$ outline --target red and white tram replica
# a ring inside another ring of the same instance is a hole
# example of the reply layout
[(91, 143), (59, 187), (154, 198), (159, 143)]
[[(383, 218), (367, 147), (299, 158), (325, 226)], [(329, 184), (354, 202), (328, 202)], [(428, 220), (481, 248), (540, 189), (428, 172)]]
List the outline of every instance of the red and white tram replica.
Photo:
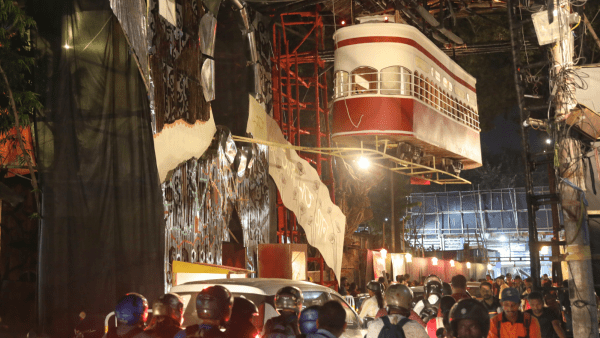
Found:
[(410, 25), (387, 22), (376, 22), (359, 24), (338, 29), (334, 36), (335, 46), (335, 83), (332, 140), (339, 145), (353, 147), (364, 144), (373, 146), (383, 140), (396, 146), (396, 156), (422, 165), (433, 166), (458, 176), (462, 169), (471, 169), (481, 166), (480, 132), (477, 108), (476, 80), (460, 67), (418, 30)]

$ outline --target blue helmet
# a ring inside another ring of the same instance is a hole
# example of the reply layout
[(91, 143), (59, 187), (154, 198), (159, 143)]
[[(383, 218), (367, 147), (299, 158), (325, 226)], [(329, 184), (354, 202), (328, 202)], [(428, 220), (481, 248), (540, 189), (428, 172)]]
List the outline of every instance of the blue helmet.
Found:
[(127, 325), (136, 325), (141, 322), (142, 324), (147, 320), (148, 314), (148, 303), (147, 299), (143, 296), (139, 294), (135, 293), (127, 293), (124, 297), (120, 299), (115, 309), (115, 315), (119, 323)]
[(312, 306), (303, 310), (300, 315), (299, 321), (299, 325), (301, 333), (307, 335), (315, 333), (318, 329), (317, 326), (318, 312), (319, 306)]

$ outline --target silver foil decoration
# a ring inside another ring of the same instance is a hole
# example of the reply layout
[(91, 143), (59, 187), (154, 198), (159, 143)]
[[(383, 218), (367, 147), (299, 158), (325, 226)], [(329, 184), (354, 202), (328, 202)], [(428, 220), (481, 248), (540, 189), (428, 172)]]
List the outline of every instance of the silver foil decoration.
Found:
[(201, 52), (206, 55), (214, 57), (214, 52), (216, 35), (217, 19), (209, 12), (202, 16), (200, 21), (199, 36), (200, 36)]
[(218, 264), (225, 264), (222, 248), (223, 242), (229, 240), (228, 225), (233, 213), (238, 214), (244, 238), (238, 238), (244, 245), (246, 252), (246, 269), (256, 271), (256, 257), (258, 244), (267, 243), (269, 239), (269, 202), (268, 183), (269, 179), (268, 168), (268, 146), (258, 145), (254, 168), (247, 168), (243, 178), (236, 177), (237, 173), (227, 159), (223, 148), (215, 144), (212, 152), (199, 159), (191, 159), (179, 165), (173, 172), (171, 178), (162, 184), (166, 224), (165, 233), (165, 265), (167, 285), (171, 285), (170, 267), (173, 260)]
[(221, 0), (204, 0), (203, 2), (206, 7), (214, 16), (214, 17), (218, 17), (218, 14), (219, 8), (221, 4)]
[(206, 101), (209, 102), (215, 100), (214, 77), (214, 71), (215, 67), (214, 60), (210, 59), (205, 59), (204, 63), (202, 67), (201, 76), (201, 80), (204, 96)]
[(230, 164), (233, 164), (237, 154), (237, 148), (235, 143), (232, 138), (231, 134), (228, 130), (224, 141), (220, 144), (223, 145), (223, 149), (225, 156), (228, 160)]
[(110, 7), (117, 18), (122, 28), (127, 39), (135, 54), (135, 58), (140, 70), (147, 90), (149, 88), (149, 77), (148, 54), (148, 44), (146, 14), (146, 0), (110, 0)]
[(248, 150), (243, 148), (239, 149), (236, 155), (233, 167), (234, 171), (236, 172), (238, 177), (240, 178), (244, 177), (244, 175), (246, 171), (247, 166)]
[(257, 48), (257, 44), (254, 30), (247, 33), (248, 42), (249, 44), (250, 56), (251, 60), (250, 61), (253, 65), (257, 63), (259, 61), (259, 57)]

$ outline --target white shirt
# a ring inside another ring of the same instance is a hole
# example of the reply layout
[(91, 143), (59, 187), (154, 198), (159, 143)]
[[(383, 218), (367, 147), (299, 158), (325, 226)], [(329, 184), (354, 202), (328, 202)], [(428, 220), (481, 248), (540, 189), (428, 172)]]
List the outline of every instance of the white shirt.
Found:
[(366, 317), (375, 317), (379, 309), (378, 303), (376, 297), (377, 296), (372, 296), (363, 302), (361, 311), (359, 315), (362, 320)]
[[(428, 334), (424, 327), (420, 324), (416, 322), (411, 320), (404, 324), (403, 329), (405, 337), (410, 338), (429, 338)], [(382, 318), (379, 318), (369, 324), (367, 333), (366, 338), (378, 338), (379, 334), (381, 330), (384, 326)], [(390, 320), (391, 324), (396, 325), (402, 318), (406, 318), (403, 316), (398, 314), (394, 314), (388, 316)]]

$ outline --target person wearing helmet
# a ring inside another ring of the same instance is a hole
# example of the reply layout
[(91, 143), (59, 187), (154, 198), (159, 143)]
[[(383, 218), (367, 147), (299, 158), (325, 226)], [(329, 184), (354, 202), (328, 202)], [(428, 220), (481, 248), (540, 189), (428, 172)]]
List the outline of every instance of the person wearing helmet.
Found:
[(414, 308), (414, 312), (422, 318), (425, 323), (430, 319), (436, 317), (438, 314), (439, 303), (443, 293), (443, 284), (442, 280), (438, 277), (434, 275), (431, 275), (425, 279), (425, 294), (424, 298), (417, 303)]
[(161, 296), (158, 300), (153, 303), (152, 312), (152, 318), (146, 329), (146, 333), (153, 337), (160, 338), (173, 338), (181, 329), (181, 325), (183, 321), (183, 311), (184, 305), (180, 296), (174, 293), (169, 293)]
[(372, 281), (367, 284), (368, 293), (370, 297), (362, 303), (359, 313), (360, 318), (363, 319), (367, 317), (375, 318), (379, 310), (384, 308), (383, 288), (380, 282)]
[[(427, 322), (427, 327), (426, 327), (428, 335), (432, 338), (437, 338), (440, 333), (445, 337), (447, 336), (447, 332), (445, 329), (448, 325), (448, 315), (452, 306), (457, 302), (450, 296), (443, 296), (439, 303), (439, 309), (437, 317), (433, 318)], [(439, 329), (443, 330), (440, 332)]]
[(228, 338), (228, 332), (222, 331), (230, 320), (233, 304), (233, 297), (227, 288), (219, 285), (214, 285), (206, 288), (199, 292), (196, 298), (196, 309), (197, 315), (200, 320), (199, 324), (189, 326), (184, 330), (180, 331), (174, 338), (196, 337), (211, 338)]
[(307, 308), (302, 311), (300, 315), (299, 322), (299, 326), (301, 334), (296, 337), (298, 338), (305, 338), (309, 335), (317, 332), (318, 328), (317, 322), (318, 320), (318, 313), (320, 306), (316, 305)]
[(269, 319), (264, 326), (261, 336), (265, 338), (294, 337), (300, 334), (298, 320), (302, 308), (303, 300), (303, 296), (302, 292), (298, 287), (286, 286), (277, 291), (274, 301), (276, 310), (281, 315)]
[(260, 333), (252, 322), (252, 319), (259, 314), (259, 311), (255, 304), (250, 300), (243, 297), (235, 297), (234, 300), (231, 318), (229, 321), (228, 328), (229, 336), (238, 338), (255, 338)]
[(462, 299), (453, 305), (449, 313), (449, 324), (447, 328), (449, 332), (449, 336), (455, 338), (486, 338), (490, 329), (490, 320), (485, 307), (478, 301), (474, 299)]
[(385, 295), (385, 299), (389, 315), (374, 320), (368, 327), (366, 338), (378, 338), (382, 330), (392, 330), (397, 329), (403, 331), (405, 337), (416, 338), (428, 338), (427, 332), (423, 326), (415, 321), (408, 318), (411, 314), (410, 307), (412, 302), (413, 294), (409, 287), (401, 284), (394, 284), (389, 287)]
[(516, 338), (520, 337), (533, 338), (541, 338), (541, 330), (537, 319), (528, 313), (524, 313), (519, 310), (520, 300), (520, 296), (518, 290), (508, 287), (503, 290), (501, 294), (501, 300), (502, 312), (497, 315), (490, 320), (490, 328), (488, 338)]
[(149, 338), (151, 337), (142, 330), (148, 317), (148, 300), (143, 296), (136, 293), (129, 293), (120, 299), (115, 309), (115, 316), (117, 320), (117, 327), (110, 328), (108, 332), (104, 336), (104, 338), (119, 338), (123, 337), (140, 338)]

